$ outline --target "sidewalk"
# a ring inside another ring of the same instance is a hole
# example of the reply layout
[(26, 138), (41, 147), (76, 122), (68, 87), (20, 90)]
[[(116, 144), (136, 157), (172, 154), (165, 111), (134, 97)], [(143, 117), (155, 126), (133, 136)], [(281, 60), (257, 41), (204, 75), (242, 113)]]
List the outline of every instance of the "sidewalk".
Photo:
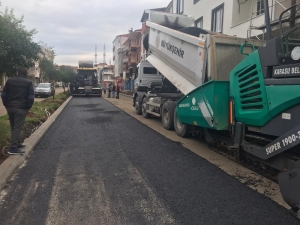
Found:
[[(7, 114), (5, 107), (4, 107), (1, 98), (0, 101), (0, 116), (3, 116)], [(61, 87), (57, 88), (55, 90), (55, 95), (59, 94), (63, 92), (63, 88)], [(35, 101), (42, 101), (46, 99), (47, 98), (35, 98)], [(67, 91), (68, 89), (69, 88), (64, 89)]]

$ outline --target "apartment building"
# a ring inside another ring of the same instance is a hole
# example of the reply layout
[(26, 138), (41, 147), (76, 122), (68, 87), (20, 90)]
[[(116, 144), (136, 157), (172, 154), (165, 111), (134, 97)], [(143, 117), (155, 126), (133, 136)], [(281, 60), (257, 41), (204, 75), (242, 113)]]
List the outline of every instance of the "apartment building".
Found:
[[(172, 5), (173, 13), (189, 15), (195, 19), (195, 26), (205, 29), (226, 34), (245, 38), (249, 37), (263, 39), (263, 35), (265, 28), (265, 20), (264, 16), (265, 8), (263, 0), (213, 0), (215, 1), (207, 0), (173, 0)], [(273, 26), (273, 31), (278, 30), (278, 20), (281, 13), (292, 4), (292, 0), (268, 0), (269, 4), (269, 10), (271, 19), (271, 23)], [(297, 4), (300, 0), (296, 0)], [(284, 14), (287, 16), (290, 14)]]
[(122, 50), (124, 43), (127, 39), (130, 34), (123, 34), (116, 36), (116, 37), (113, 42), (113, 64), (115, 67), (114, 71), (114, 75), (115, 77), (119, 77), (122, 76), (123, 72), (122, 68), (122, 57), (119, 57), (123, 55), (122, 52)]
[(123, 56), (122, 60), (123, 78), (123, 86), (127, 89), (131, 89), (132, 78), (130, 72), (130, 68), (136, 68), (137, 66), (140, 61), (141, 51), (141, 37), (142, 37), (141, 33), (141, 29), (137, 29), (139, 30), (132, 31), (127, 39), (124, 43), (124, 46), (122, 50)]
[(99, 83), (103, 83), (102, 76), (101, 78), (101, 73), (100, 73), (105, 66), (107, 66), (107, 63), (99, 63), (93, 66), (97, 69), (97, 76), (96, 74), (97, 78), (97, 79)]
[(102, 80), (102, 84), (107, 86), (110, 83), (114, 83), (114, 79), (115, 81), (113, 70), (114, 66), (112, 65), (105, 65), (100, 72), (100, 79)]

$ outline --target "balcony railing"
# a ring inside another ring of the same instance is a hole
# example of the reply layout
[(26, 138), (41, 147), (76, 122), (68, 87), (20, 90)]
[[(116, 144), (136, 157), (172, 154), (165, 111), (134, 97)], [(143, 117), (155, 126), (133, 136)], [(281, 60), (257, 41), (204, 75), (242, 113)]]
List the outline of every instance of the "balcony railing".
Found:
[(124, 52), (130, 49), (129, 48), (128, 46), (127, 46), (126, 45), (123, 49)]

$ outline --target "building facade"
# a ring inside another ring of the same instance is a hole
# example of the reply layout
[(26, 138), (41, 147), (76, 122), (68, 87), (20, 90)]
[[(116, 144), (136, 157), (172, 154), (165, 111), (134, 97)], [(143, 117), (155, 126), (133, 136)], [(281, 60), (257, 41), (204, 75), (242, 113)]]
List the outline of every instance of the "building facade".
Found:
[(124, 42), (125, 42), (130, 34), (124, 34), (116, 36), (116, 37), (113, 42), (113, 64), (115, 67), (114, 71), (114, 75), (115, 77), (119, 77), (122, 76), (123, 72), (121, 66), (122, 68), (122, 59), (119, 58), (120, 53), (120, 49), (124, 48), (123, 47)]
[(114, 66), (112, 65), (108, 65), (104, 66), (102, 70), (100, 72), (100, 76), (103, 83), (102, 84), (106, 86), (110, 83), (114, 83), (115, 80), (113, 70)]
[(108, 65), (105, 63), (100, 63), (93, 66), (97, 69), (97, 77), (98, 83), (101, 83), (99, 84), (103, 83), (103, 80), (101, 76), (101, 70), (106, 66)]
[[(207, 0), (173, 0), (172, 5), (173, 13), (189, 15), (195, 19), (195, 26), (205, 29), (230, 35), (245, 38), (252, 38), (263, 39), (263, 35), (265, 26), (265, 20), (264, 16), (265, 8), (263, 0), (213, 0), (215, 1)], [(292, 0), (283, 0), (279, 1), (275, 0), (268, 0), (271, 23), (275, 25), (278, 20), (281, 13), (287, 8), (291, 6)], [(273, 30), (278, 30), (279, 27), (273, 26)], [(299, 4), (299, 0), (295, 1)]]

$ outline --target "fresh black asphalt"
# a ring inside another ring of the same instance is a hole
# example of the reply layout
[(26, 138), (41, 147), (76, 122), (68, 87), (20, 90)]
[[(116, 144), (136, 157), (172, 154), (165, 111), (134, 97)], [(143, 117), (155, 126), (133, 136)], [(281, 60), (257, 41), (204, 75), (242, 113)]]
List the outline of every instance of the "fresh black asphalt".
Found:
[(30, 225), (57, 224), (131, 224), (135, 225), (158, 224), (270, 224), (275, 225), (300, 224), (300, 221), (291, 216), (286, 209), (244, 185), (218, 168), (185, 148), (181, 144), (168, 139), (136, 120), (102, 98), (78, 98), (73, 98), (53, 125), (32, 152), (25, 165), (20, 168), (1, 194), (0, 203), (0, 224), (26, 224)]

